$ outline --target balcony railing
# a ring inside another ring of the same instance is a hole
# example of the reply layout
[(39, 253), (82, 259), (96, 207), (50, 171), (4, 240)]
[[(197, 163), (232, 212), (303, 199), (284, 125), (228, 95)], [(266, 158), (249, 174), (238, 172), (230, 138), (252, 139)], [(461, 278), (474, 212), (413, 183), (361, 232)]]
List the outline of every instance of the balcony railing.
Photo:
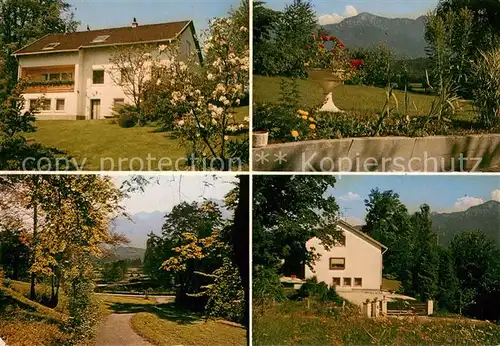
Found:
[(74, 92), (74, 81), (64, 80), (54, 80), (52, 81), (28, 81), (24, 83), (25, 87), (24, 88), (24, 93), (51, 93), (70, 92)]

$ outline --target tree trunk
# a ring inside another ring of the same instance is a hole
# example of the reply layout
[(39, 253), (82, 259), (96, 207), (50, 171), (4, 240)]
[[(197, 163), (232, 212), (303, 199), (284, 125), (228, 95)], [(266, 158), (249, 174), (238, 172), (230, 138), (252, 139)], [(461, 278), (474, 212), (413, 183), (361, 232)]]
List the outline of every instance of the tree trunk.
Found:
[[(35, 247), (37, 243), (37, 233), (38, 211), (38, 207), (36, 203), (36, 201), (34, 205), (33, 216), (33, 235), (34, 243)], [(36, 278), (35, 273), (31, 273), (30, 294), (30, 300), (34, 301), (36, 297), (35, 286), (35, 282)], [(32, 265), (34, 261), (34, 257), (32, 260)]]
[(239, 270), (240, 276), (244, 291), (245, 303), (244, 323), (247, 327), (249, 323), (250, 302), (249, 287), (249, 277), (250, 273), (249, 262), (249, 221), (250, 217), (249, 212), (249, 175), (242, 175), (238, 177), (240, 181), (239, 188), (240, 192), (238, 205), (235, 212), (234, 222), (232, 234), (232, 240), (234, 252), (234, 260)]

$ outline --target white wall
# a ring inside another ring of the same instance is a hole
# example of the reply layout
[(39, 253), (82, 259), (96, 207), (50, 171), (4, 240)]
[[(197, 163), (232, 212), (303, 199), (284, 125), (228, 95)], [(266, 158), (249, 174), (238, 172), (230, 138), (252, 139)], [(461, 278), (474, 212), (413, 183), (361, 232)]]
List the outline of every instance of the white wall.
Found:
[[(382, 281), (382, 250), (378, 247), (373, 245), (364, 239), (348, 230), (344, 230), (341, 226), (337, 226), (344, 232), (346, 238), (345, 247), (341, 246), (332, 247), (329, 251), (325, 250), (319, 239), (315, 238), (308, 241), (306, 245), (308, 249), (315, 248), (315, 252), (321, 255), (320, 259), (314, 264), (314, 273), (306, 265), (305, 272), (306, 279), (316, 276), (319, 283), (323, 281), (329, 285), (332, 285), (334, 277), (341, 277), (341, 285), (337, 286), (337, 290), (363, 289), (374, 290), (380, 290)], [(338, 257), (345, 258), (345, 270), (330, 270), (329, 265), (329, 259), (332, 257)], [(354, 278), (362, 277), (362, 287), (354, 287)], [(343, 277), (351, 278), (351, 283), (352, 287), (344, 287)]]

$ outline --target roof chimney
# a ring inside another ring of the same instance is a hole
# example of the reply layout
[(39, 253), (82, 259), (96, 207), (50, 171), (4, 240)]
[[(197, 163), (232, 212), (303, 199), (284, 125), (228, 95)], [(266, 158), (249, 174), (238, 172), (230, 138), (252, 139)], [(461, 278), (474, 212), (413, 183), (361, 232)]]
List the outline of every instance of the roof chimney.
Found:
[(139, 25), (136, 18), (134, 16), (132, 24), (132, 28), (137, 28)]

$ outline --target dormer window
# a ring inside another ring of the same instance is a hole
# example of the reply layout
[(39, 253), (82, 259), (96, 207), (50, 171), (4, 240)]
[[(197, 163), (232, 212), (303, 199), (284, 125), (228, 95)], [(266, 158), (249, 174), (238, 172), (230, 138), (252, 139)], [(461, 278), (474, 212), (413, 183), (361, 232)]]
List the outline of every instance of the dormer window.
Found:
[(58, 42), (53, 42), (55, 43), (51, 43), (45, 46), (42, 50), (50, 50), (54, 49), (59, 45), (61, 44)]
[(90, 43), (99, 43), (104, 42), (111, 36), (107, 35), (100, 35), (102, 36), (98, 36)]

